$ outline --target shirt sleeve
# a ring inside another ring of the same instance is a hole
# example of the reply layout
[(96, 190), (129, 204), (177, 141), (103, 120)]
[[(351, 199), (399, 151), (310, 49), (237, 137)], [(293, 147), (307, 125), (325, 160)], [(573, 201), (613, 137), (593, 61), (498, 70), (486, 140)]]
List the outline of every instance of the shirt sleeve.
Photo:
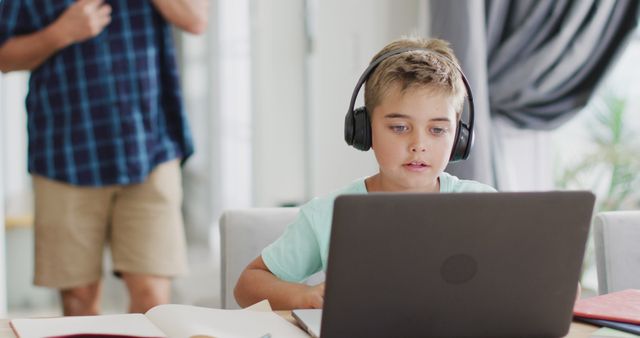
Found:
[(318, 240), (307, 215), (304, 206), (300, 211), (295, 221), (288, 225), (282, 236), (262, 251), (262, 258), (265, 264), (273, 274), (284, 281), (295, 282), (301, 282), (322, 269), (322, 264)]
[(473, 184), (470, 184), (468, 188), (467, 187), (466, 192), (496, 192), (498, 191), (494, 188), (488, 185), (481, 183), (477, 182), (473, 182)]
[(16, 35), (31, 33), (33, 30), (30, 24), (31, 20), (22, 4), (25, 0), (0, 0), (0, 46), (1, 46), (12, 37)]

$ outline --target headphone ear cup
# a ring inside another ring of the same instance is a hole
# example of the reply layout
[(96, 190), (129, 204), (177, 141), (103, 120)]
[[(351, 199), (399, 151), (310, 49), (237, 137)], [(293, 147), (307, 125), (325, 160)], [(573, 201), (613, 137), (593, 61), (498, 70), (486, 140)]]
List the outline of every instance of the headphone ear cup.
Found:
[(366, 151), (370, 149), (371, 145), (371, 126), (368, 112), (366, 107), (362, 106), (354, 110), (353, 115), (354, 126), (353, 131), (353, 139), (352, 146), (359, 150)]
[(472, 142), (472, 132), (466, 124), (459, 120), (456, 135), (449, 161), (452, 162), (467, 159), (470, 153)]
[(349, 146), (353, 146), (354, 141), (355, 129), (355, 119), (353, 110), (349, 110), (346, 115), (345, 117), (344, 132), (344, 137), (345, 141)]

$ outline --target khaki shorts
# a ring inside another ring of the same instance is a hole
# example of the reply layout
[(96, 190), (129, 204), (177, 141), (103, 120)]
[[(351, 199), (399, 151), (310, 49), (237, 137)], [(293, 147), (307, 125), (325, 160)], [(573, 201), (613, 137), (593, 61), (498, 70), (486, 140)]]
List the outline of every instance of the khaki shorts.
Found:
[(75, 186), (34, 175), (33, 179), (35, 200), (35, 284), (62, 289), (86, 285), (102, 278), (103, 251), (106, 245), (110, 246), (115, 273), (126, 272), (171, 277), (186, 273), (187, 269), (186, 248), (183, 221), (181, 212), (182, 194), (180, 169), (178, 159), (160, 165), (153, 170), (145, 182), (133, 185), (98, 187), (85, 187)]

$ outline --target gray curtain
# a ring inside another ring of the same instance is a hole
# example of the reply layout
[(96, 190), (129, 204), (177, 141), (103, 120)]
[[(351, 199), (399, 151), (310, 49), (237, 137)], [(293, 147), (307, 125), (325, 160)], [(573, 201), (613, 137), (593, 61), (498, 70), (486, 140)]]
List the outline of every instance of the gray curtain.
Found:
[(472, 85), (476, 102), (476, 144), (469, 160), (451, 166), (448, 170), (458, 176), (494, 184), (491, 156), (491, 118), (506, 118), (520, 128), (547, 130), (556, 128), (571, 118), (585, 105), (614, 58), (624, 46), (627, 38), (637, 25), (639, 0), (430, 0), (430, 35), (450, 41)]

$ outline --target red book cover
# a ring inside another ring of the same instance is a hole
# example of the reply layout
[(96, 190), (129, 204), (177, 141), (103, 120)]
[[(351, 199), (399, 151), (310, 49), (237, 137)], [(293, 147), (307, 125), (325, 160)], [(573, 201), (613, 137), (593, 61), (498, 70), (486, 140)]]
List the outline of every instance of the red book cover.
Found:
[(630, 289), (622, 291), (616, 292), (590, 298), (578, 300), (574, 307), (574, 315), (580, 317), (609, 320), (636, 324), (640, 324), (640, 290), (634, 289)]

